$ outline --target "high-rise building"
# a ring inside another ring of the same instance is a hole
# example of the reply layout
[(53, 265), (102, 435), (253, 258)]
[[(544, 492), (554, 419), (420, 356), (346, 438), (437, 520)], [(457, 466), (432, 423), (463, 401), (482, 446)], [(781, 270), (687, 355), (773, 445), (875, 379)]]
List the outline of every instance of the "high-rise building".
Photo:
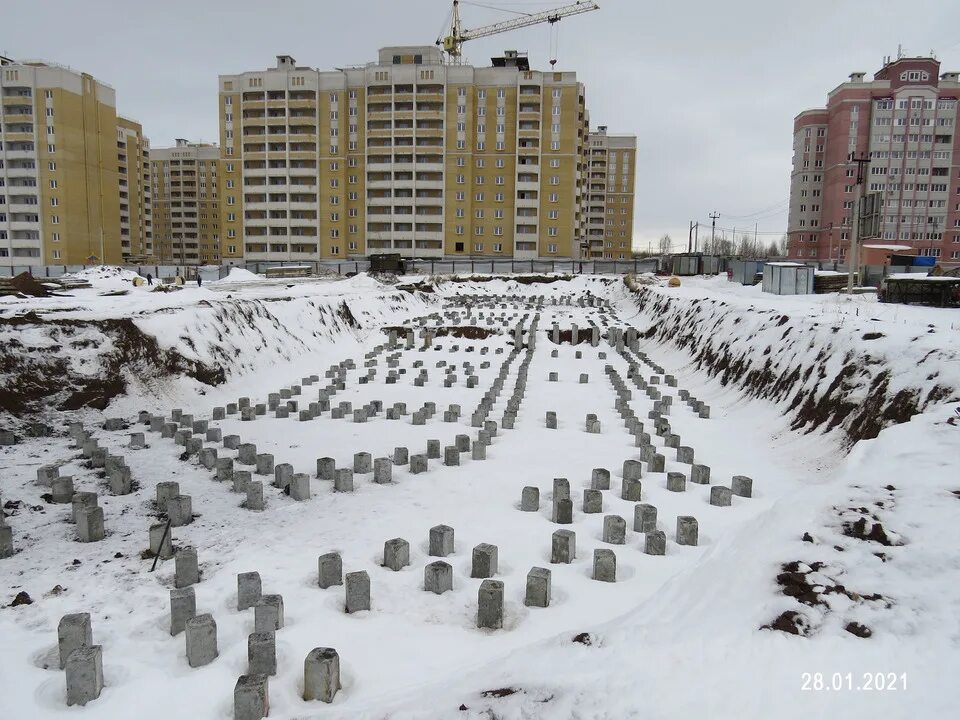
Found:
[(117, 150), (118, 154), (120, 227), (122, 255), (126, 263), (146, 263), (155, 261), (152, 232), (152, 191), (149, 141), (144, 137), (141, 124), (123, 117), (117, 117)]
[(878, 242), (915, 248), (921, 254), (960, 262), (960, 144), (957, 139), (958, 103), (960, 99), (960, 72), (940, 72), (939, 60), (927, 57), (887, 59), (872, 81), (857, 73), (829, 93), (826, 108), (803, 111), (795, 119), (788, 232), (790, 258), (808, 260), (845, 259), (853, 227), (853, 214), (857, 194), (857, 167), (849, 158), (866, 154), (864, 193), (881, 192), (882, 214)]
[(386, 252), (422, 257), (546, 258), (579, 256), (585, 228), (588, 120), (582, 84), (573, 72), (532, 71), (526, 56), (512, 51), (493, 59), (490, 68), (443, 63), (442, 52), (434, 46), (381, 48), (377, 62), (325, 72), (298, 65), (290, 56), (278, 56), (276, 68), (219, 77), (224, 261), (242, 256), (248, 261), (313, 260)]
[(204, 143), (192, 143), (184, 139), (177, 139), (175, 147), (153, 149), (151, 156), (154, 217), (154, 235), (159, 261), (187, 265), (221, 264), (221, 215), (219, 186), (221, 165), (219, 149), (216, 145)]
[(586, 231), (581, 242), (582, 257), (594, 259), (627, 259), (631, 257), (633, 228), (634, 198), (634, 180), (636, 164), (636, 136), (607, 134), (607, 126), (599, 126), (596, 131), (589, 133), (589, 146), (586, 212)]
[[(114, 89), (90, 76), (52, 63), (37, 61), (18, 62), (0, 57), (0, 265), (121, 263), (126, 252), (121, 224), (121, 193), (127, 193), (127, 206), (130, 211), (130, 150), (126, 139), (133, 133), (141, 153), (147, 146), (137, 125), (131, 121), (117, 119)], [(139, 240), (134, 239), (134, 226), (128, 221), (130, 254), (147, 247), (142, 229)], [(148, 217), (149, 198), (140, 192), (137, 202), (144, 218)], [(121, 132), (125, 139), (118, 143)]]

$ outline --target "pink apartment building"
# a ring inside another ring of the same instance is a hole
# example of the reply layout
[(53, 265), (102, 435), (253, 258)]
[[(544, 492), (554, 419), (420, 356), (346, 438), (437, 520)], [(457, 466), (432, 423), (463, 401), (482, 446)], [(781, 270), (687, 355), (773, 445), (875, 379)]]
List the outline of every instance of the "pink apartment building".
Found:
[(888, 59), (870, 82), (863, 73), (852, 73), (848, 80), (829, 93), (825, 109), (806, 110), (795, 117), (788, 229), (789, 257), (796, 260), (845, 260), (852, 230), (857, 164), (848, 162), (851, 154), (868, 156), (862, 192), (882, 192), (883, 212), (879, 237), (870, 242), (911, 246), (920, 254), (937, 257), (946, 264), (960, 263), (960, 143), (957, 138), (958, 106), (960, 99), (960, 72), (940, 72), (940, 61), (929, 57)]

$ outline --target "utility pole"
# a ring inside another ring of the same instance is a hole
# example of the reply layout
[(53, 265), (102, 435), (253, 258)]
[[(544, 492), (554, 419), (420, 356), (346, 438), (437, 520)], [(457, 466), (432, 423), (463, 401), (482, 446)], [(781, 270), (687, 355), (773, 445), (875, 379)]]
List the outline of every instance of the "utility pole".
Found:
[(695, 253), (698, 250), (699, 246), (698, 234), (699, 228), (699, 222), (697, 221), (694, 226), (694, 249)]
[[(712, 219), (711, 238), (711, 252), (715, 247), (715, 232), (716, 220), (721, 216), (715, 211), (708, 216)], [(735, 243), (735, 237), (734, 240)]]
[(690, 220), (689, 224), (688, 241), (688, 253), (692, 253), (693, 231), (694, 222)]
[(849, 157), (849, 161), (857, 164), (856, 189), (857, 187), (856, 197), (854, 202), (852, 230), (850, 240), (850, 249), (848, 261), (847, 295), (853, 295), (854, 273), (859, 271), (859, 254), (860, 208), (863, 195), (863, 188), (865, 176), (865, 166), (870, 162), (866, 152), (861, 152), (858, 158), (852, 152)]

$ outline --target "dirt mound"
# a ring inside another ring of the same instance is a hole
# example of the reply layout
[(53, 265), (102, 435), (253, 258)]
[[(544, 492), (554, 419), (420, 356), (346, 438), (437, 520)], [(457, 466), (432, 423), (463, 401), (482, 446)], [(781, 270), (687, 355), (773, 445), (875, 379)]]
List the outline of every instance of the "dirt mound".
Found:
[(454, 276), (445, 279), (451, 282), (459, 283), (470, 282), (490, 282), (496, 280), (512, 281), (517, 283), (526, 285), (542, 283), (549, 284), (561, 281), (568, 281), (572, 280), (574, 276), (570, 275), (487, 275), (483, 276)]
[(431, 294), (435, 292), (434, 286), (424, 281), (421, 281), (413, 283), (401, 284), (396, 285), (397, 289), (410, 293), (421, 292)]
[(48, 297), (52, 295), (51, 291), (36, 280), (33, 276), (28, 273), (24, 272), (8, 280), (0, 281), (0, 295), (11, 295), (20, 294), (32, 297)]

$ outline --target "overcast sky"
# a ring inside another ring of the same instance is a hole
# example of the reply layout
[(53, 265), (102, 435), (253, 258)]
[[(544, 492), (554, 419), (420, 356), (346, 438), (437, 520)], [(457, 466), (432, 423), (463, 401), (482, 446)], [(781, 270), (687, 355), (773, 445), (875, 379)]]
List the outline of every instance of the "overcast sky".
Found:
[[(910, 56), (936, 52), (944, 70), (960, 70), (960, 0), (746, 0), (666, 2), (647, 0), (598, 0), (602, 9), (558, 23), (557, 69), (574, 70), (585, 85), (592, 126), (638, 135), (636, 246), (642, 249), (668, 232), (678, 248), (685, 246), (689, 219), (708, 224), (711, 210), (722, 214), (717, 227), (753, 230), (755, 223), (773, 239), (785, 231), (793, 118), (800, 110), (824, 104), (827, 92), (855, 71), (876, 72), (884, 55), (895, 55), (899, 43)], [(439, 35), (450, 6), (449, 0), (165, 0), (161, 2), (98, 0), (32, 0), (4, 4), (0, 51), (17, 59), (43, 58), (87, 72), (116, 87), (119, 112), (139, 120), (155, 148), (171, 144), (176, 137), (217, 141), (217, 75), (268, 68), (277, 54), (292, 54), (300, 64), (324, 69), (373, 61), (379, 46), (432, 43)], [(506, 48), (529, 52), (532, 66), (549, 70), (551, 30), (542, 25), (467, 43), (464, 53), (474, 65), (488, 65), (490, 57)], [(467, 28), (512, 17), (511, 13), (463, 3), (462, 20)], [(482, 4), (531, 13), (571, 1), (540, 2), (484, 0)]]

